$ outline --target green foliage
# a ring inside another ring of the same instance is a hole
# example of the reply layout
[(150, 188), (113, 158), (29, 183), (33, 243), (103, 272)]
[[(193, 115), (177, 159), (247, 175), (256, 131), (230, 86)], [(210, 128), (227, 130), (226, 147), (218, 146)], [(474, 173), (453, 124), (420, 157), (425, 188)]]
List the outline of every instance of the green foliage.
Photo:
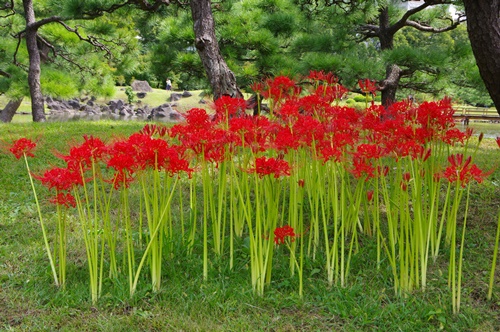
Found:
[[(367, 99), (366, 96), (362, 95), (355, 95), (353, 98), (355, 102), (366, 102)], [(372, 98), (369, 95), (368, 100), (369, 101), (371, 101)]]
[(41, 81), (42, 91), (44, 95), (56, 97), (66, 98), (70, 98), (78, 95), (78, 78), (75, 79), (75, 77), (56, 68), (45, 67), (43, 71), (42, 70)]
[(275, 37), (280, 36), (290, 36), (294, 33), (297, 28), (294, 15), (290, 13), (280, 11), (270, 15), (265, 18), (262, 26), (270, 31)]
[(136, 100), (136, 98), (135, 94), (133, 90), (129, 85), (125, 90), (125, 95), (126, 93), (128, 103), (131, 104)]

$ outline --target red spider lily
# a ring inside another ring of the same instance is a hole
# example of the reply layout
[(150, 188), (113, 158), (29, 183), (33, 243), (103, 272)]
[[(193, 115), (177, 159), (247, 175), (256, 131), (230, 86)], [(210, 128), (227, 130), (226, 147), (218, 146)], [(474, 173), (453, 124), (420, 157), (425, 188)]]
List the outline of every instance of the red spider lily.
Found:
[(288, 225), (284, 225), (286, 226), (276, 228), (274, 231), (274, 241), (276, 245), (284, 244), (285, 242), (286, 237), (290, 238), (292, 242), (295, 240), (296, 234), (294, 233), (294, 229), (290, 226)]
[(496, 142), (499, 148), (500, 148), (500, 137), (496, 137)]
[(291, 99), (286, 100), (280, 108), (275, 110), (274, 113), (280, 116), (282, 120), (286, 122), (287, 123), (292, 123), (299, 117), (300, 113), (304, 111), (300, 104), (295, 98), (291, 98)]
[(298, 186), (303, 188), (305, 184), (305, 180), (303, 179), (299, 179), (298, 182)]
[(329, 109), (330, 105), (333, 100), (329, 100), (329, 96), (325, 96), (321, 94), (314, 94), (302, 97), (296, 101), (297, 105), (300, 109), (301, 113), (305, 115), (313, 116), (318, 119), (323, 119), (324, 115), (328, 113), (327, 109)]
[(292, 130), (288, 127), (283, 127), (276, 135), (274, 139), (274, 145), (277, 150), (286, 153), (291, 149), (292, 150), (296, 150), (299, 148), (300, 144), (299, 140), (295, 137)]
[(68, 193), (58, 193), (56, 196), (51, 199), (50, 198), (50, 202), (56, 205), (59, 205), (69, 207), (76, 207), (76, 201), (73, 195), (72, 195)]
[(254, 82), (254, 83), (250, 85), (251, 90), (258, 94), (262, 94), (262, 93), (265, 89), (265, 87), (263, 83), (261, 82)]
[(19, 159), (24, 155), (31, 157), (35, 157), (32, 151), (36, 148), (36, 143), (35, 143), (29, 139), (25, 138), (21, 138), (13, 142), (13, 146), (8, 150), (13, 153), (16, 158)]
[(467, 132), (463, 132), (457, 128), (453, 128), (446, 130), (446, 131), (443, 138), (441, 140), (449, 145), (453, 145), (456, 143), (464, 143), (464, 141), (470, 137)]
[(152, 137), (156, 135), (159, 137), (164, 137), (167, 133), (167, 127), (154, 124), (146, 124), (143, 128), (139, 133), (147, 135)]
[(73, 186), (78, 185), (83, 185), (83, 180), (80, 174), (71, 169), (67, 168), (54, 167), (44, 172), (42, 176), (34, 175), (34, 178), (42, 182), (43, 185), (50, 189), (54, 188), (57, 191), (65, 191), (70, 190)]
[(376, 144), (361, 144), (357, 146), (357, 148), (356, 155), (360, 157), (371, 159), (376, 159), (381, 158), (384, 154), (382, 147)]
[(332, 160), (335, 162), (341, 162), (343, 158), (344, 154), (344, 150), (345, 146), (335, 144), (334, 142), (325, 139), (317, 143), (316, 147), (318, 155), (323, 161), (325, 164), (328, 160)]
[(271, 122), (266, 116), (257, 116), (243, 119), (237, 118), (230, 119), (229, 130), (238, 136), (243, 140), (234, 141), (235, 146), (236, 145), (240, 144), (251, 148), (254, 153), (266, 151), (271, 145), (271, 136), (275, 135), (279, 130), (280, 126), (275, 122)]
[(255, 163), (255, 168), (250, 170), (250, 172), (254, 172), (258, 174), (261, 178), (267, 175), (272, 175), (276, 178), (279, 178), (281, 176), (289, 176), (290, 174), (291, 168), (287, 161), (274, 158), (259, 157), (261, 158), (256, 158)]
[(69, 155), (60, 157), (68, 163), (68, 168), (80, 172), (87, 169), (91, 167), (92, 163), (94, 163), (101, 159), (105, 154), (107, 148), (100, 138), (96, 138), (92, 136), (84, 135), (84, 141), (81, 145), (72, 147), (70, 148)]
[(374, 195), (374, 191), (372, 190), (371, 190), (367, 192), (367, 198), (368, 202), (371, 202), (373, 199)]
[(164, 139), (153, 139), (149, 138), (144, 140), (137, 155), (138, 159), (137, 161), (140, 165), (142, 170), (147, 168), (154, 169), (161, 171), (165, 171), (171, 175), (178, 173), (182, 171), (190, 172), (189, 164), (187, 160), (180, 158), (179, 150), (174, 146), (170, 146)]
[(478, 143), (479, 143), (483, 140), (484, 136), (484, 134), (482, 131), (479, 135), (478, 139)]
[(358, 80), (358, 84), (362, 92), (363, 92), (366, 94), (370, 93), (371, 94), (375, 97), (377, 89), (376, 82), (368, 79), (364, 79), (362, 80)]
[(244, 114), (246, 107), (246, 103), (244, 99), (238, 98), (233, 98), (229, 96), (224, 95), (215, 101), (214, 104), (216, 113), (214, 119), (217, 122), (221, 121), (225, 121), (230, 118)]
[(334, 100), (341, 100), (349, 91), (347, 88), (342, 85), (338, 84), (335, 85), (327, 89), (327, 93), (331, 95)]
[(402, 174), (402, 179), (400, 184), (401, 188), (403, 191), (407, 191), (408, 185), (409, 182), (411, 178), (411, 174), (408, 172)]
[[(134, 140), (135, 136), (132, 135), (130, 138), (124, 141), (118, 141), (109, 146), (108, 153), (109, 158), (107, 161), (107, 167), (111, 167), (119, 172), (123, 172), (134, 173), (138, 169), (139, 165), (137, 161), (137, 153), (141, 148), (134, 144)], [(143, 136), (150, 136), (147, 134), (137, 134)]]
[(289, 78), (285, 76), (278, 76), (273, 79), (267, 79), (266, 83), (268, 87), (268, 91), (262, 92), (262, 94), (265, 98), (269, 98), (273, 99), (275, 103), (279, 102), (283, 99), (287, 98), (291, 96), (300, 94), (300, 87), (296, 86), (295, 82)]
[(314, 141), (319, 141), (323, 139), (325, 134), (325, 130), (323, 125), (316, 119), (309, 116), (299, 116), (293, 125), (292, 129), (296, 139), (300, 142), (301, 146), (311, 146)]
[(366, 181), (370, 178), (374, 177), (375, 168), (367, 158), (362, 158), (355, 155), (353, 158), (353, 168), (351, 169), (351, 173), (353, 174), (355, 178), (360, 178), (364, 176), (366, 177), (365, 180)]
[(464, 160), (463, 154), (455, 154), (448, 157), (449, 166), (445, 170), (441, 176), (445, 178), (450, 182), (459, 182), (463, 188), (473, 179), (480, 183), (481, 183), (488, 174), (486, 174), (474, 164), (471, 164), (472, 157), (470, 156)]
[(325, 74), (323, 71), (310, 71), (309, 75), (310, 76), (306, 77), (312, 81), (317, 81), (326, 83), (332, 85), (334, 85), (338, 83), (338, 79), (334, 74), (330, 72)]
[(205, 129), (209, 127), (210, 125), (210, 117), (207, 113), (206, 110), (197, 108), (192, 108), (194, 109), (189, 110), (185, 116), (187, 124), (188, 124), (190, 128), (195, 128), (199, 129), (201, 128)]
[(452, 107), (451, 100), (447, 97), (442, 100), (437, 102), (425, 102), (419, 105), (417, 109), (413, 109), (409, 112), (407, 112), (408, 120), (411, 122), (419, 124), (421, 128), (428, 130), (433, 134), (440, 133), (455, 125), (453, 117), (454, 111)]

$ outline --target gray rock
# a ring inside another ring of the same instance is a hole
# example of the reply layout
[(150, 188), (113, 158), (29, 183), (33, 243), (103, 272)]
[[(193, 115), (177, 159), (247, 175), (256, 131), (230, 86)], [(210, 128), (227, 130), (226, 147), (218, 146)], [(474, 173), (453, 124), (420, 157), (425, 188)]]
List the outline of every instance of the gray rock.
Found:
[(168, 100), (173, 101), (177, 101), (181, 99), (182, 98), (182, 94), (177, 93), (173, 93), (170, 95), (170, 99)]
[(147, 92), (152, 92), (153, 90), (150, 86), (148, 82), (146, 81), (144, 81), (136, 80), (132, 82), (131, 86), (134, 91)]

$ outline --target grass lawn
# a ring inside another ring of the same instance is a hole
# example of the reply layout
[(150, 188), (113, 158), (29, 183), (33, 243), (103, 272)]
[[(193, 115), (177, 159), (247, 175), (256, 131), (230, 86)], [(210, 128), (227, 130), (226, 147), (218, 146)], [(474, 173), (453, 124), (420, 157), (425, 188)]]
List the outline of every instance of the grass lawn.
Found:
[[(79, 250), (68, 253), (68, 288), (63, 291), (53, 286), (39, 226), (36, 208), (24, 164), (9, 155), (5, 149), (15, 138), (26, 137), (38, 140), (37, 157), (29, 161), (32, 170), (42, 170), (59, 162), (53, 155), (54, 150), (66, 153), (71, 142), (81, 142), (82, 135), (89, 134), (108, 140), (129, 135), (143, 128), (144, 122), (89, 121), (61, 123), (22, 123), (0, 124), (0, 143), (3, 149), (0, 153), (0, 239), (0, 330), (13, 331), (306, 331), (439, 331), (500, 331), (500, 268), (497, 267), (497, 278), (492, 301), (486, 299), (500, 197), (500, 171), (497, 166), (499, 151), (494, 139), (484, 139), (475, 159), (481, 168), (495, 170), (484, 183), (472, 187), (465, 252), (462, 305), (460, 314), (452, 315), (450, 293), (447, 287), (447, 264), (439, 260), (430, 264), (427, 291), (417, 290), (401, 298), (395, 295), (391, 285), (392, 274), (386, 261), (378, 270), (373, 255), (374, 240), (368, 237), (359, 239), (364, 243), (353, 257), (348, 287), (328, 286), (323, 269), (324, 257), (308, 263), (304, 271), (304, 295), (301, 299), (297, 293), (297, 279), (289, 276), (285, 251), (277, 251), (273, 268), (273, 282), (262, 297), (253, 294), (250, 282), (249, 259), (244, 240), (237, 242), (235, 269), (230, 270), (224, 254), (219, 260), (211, 256), (208, 281), (202, 279), (201, 243), (195, 243), (193, 256), (179, 253), (164, 260), (162, 289), (155, 293), (149, 288), (147, 273), (143, 274), (137, 294), (129, 299), (126, 280), (105, 280), (103, 294), (95, 306), (90, 302), (85, 251)], [(49, 230), (54, 228), (53, 210), (44, 202), (42, 206)], [(167, 91), (156, 91), (152, 96), (160, 104), (166, 101)], [(70, 232), (81, 232), (76, 224), (70, 224)]]

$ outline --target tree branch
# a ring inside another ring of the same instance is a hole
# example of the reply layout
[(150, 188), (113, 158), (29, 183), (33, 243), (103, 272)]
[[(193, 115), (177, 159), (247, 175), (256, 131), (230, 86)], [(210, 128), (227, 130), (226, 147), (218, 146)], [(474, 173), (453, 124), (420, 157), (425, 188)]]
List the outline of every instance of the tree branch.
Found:
[(106, 57), (111, 59), (112, 55), (112, 54), (108, 47), (107, 47), (99, 41), (96, 37), (89, 35), (87, 37), (83, 37), (78, 31), (78, 27), (72, 28), (64, 22), (60, 21), (56, 22), (63, 26), (66, 30), (73, 33), (82, 41), (84, 41), (90, 44), (95, 48), (100, 50), (106, 52)]
[(462, 23), (465, 22), (466, 18), (464, 14), (460, 14), (457, 19), (458, 20), (454, 21), (452, 19), (448, 19), (452, 22), (449, 26), (441, 28), (436, 28), (419, 22), (408, 20), (405, 24), (405, 26), (412, 27), (420, 31), (427, 32), (435, 33), (439, 33), (449, 31), (454, 29)]
[(3, 11), (10, 10), (10, 13), (9, 13), (5, 15), (1, 15), (0, 18), (5, 18), (14, 15), (16, 12), (14, 8), (14, 0), (10, 0), (10, 2), (6, 2), (1, 8), (0, 6), (0, 11)]
[(12, 76), (10, 74), (0, 69), (0, 76), (3, 76), (9, 78)]

